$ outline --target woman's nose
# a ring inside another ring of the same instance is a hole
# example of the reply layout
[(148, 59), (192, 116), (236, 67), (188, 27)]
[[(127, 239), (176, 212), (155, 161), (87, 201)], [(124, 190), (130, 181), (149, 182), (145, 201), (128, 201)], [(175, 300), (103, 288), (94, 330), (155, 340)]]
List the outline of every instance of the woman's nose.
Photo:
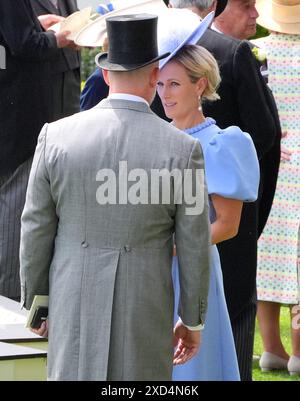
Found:
[(163, 96), (164, 98), (168, 98), (170, 94), (169, 95), (169, 91), (167, 87), (165, 86), (164, 85), (163, 92)]

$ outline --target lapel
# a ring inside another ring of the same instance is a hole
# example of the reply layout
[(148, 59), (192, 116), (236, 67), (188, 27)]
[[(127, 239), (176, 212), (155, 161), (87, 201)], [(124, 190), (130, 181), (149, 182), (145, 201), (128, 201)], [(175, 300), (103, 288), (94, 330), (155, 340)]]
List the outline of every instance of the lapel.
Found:
[(65, 0), (66, 6), (69, 10), (70, 14), (75, 12), (78, 11), (78, 7), (77, 2), (76, 0)]
[[(50, 0), (31, 0), (33, 4), (35, 3), (37, 7), (38, 8), (45, 11), (46, 13), (55, 14), (59, 14), (59, 13), (58, 9), (56, 9)], [(78, 11), (77, 2), (76, 0), (64, 0), (64, 4), (65, 7), (68, 15), (69, 15), (77, 11)], [(62, 2), (63, 0), (59, 0), (57, 1)], [(40, 14), (39, 12), (38, 15)]]
[(78, 11), (77, 0), (58, 0), (58, 1), (61, 5), (61, 9), (66, 9), (64, 10), (68, 13), (66, 14), (69, 15), (77, 11)]
[(37, 4), (38, 2), (38, 6), (43, 9), (48, 13), (54, 14), (58, 14), (58, 10), (55, 7), (50, 0), (34, 0)]

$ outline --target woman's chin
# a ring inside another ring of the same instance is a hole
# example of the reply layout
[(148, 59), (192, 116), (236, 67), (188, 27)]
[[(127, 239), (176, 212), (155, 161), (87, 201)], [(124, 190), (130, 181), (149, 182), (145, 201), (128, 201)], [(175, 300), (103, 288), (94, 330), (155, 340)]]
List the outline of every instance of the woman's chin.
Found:
[(165, 115), (170, 119), (173, 120), (174, 118), (174, 113), (173, 113), (168, 109), (164, 108)]

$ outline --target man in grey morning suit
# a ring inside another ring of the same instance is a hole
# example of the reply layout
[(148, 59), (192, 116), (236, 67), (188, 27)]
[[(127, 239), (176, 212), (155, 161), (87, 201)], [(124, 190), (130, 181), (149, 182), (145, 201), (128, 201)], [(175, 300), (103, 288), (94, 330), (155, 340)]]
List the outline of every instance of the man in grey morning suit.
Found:
[[(134, 202), (121, 200), (121, 193), (128, 184), (128, 195), (141, 196), (148, 184), (138, 191), (136, 179), (120, 178), (124, 172), (121, 167), (125, 162), (129, 175), (143, 171), (147, 177), (155, 170), (184, 172), (189, 169), (195, 179), (195, 173), (203, 170), (203, 158), (199, 143), (157, 117), (148, 107), (155, 94), (159, 59), (165, 57), (157, 55), (156, 32), (157, 17), (147, 14), (107, 18), (107, 27), (110, 46), (108, 54), (99, 54), (96, 63), (104, 69), (104, 76), (110, 87), (110, 96), (92, 109), (45, 126), (40, 135), (33, 163), (22, 221), (21, 244), (21, 272), (22, 300), (28, 309), (35, 294), (49, 294), (49, 327), (44, 322), (37, 333), (47, 336), (49, 328), (48, 375), (49, 380), (171, 380), (172, 365), (186, 362), (198, 351), (200, 340), (199, 326), (203, 324), (206, 310), (209, 276), (209, 250), (210, 238), (207, 195), (204, 181), (201, 190), (202, 206), (196, 214), (187, 213), (187, 202), (150, 202)], [(174, 232), (176, 236), (177, 252), (180, 262), (181, 296), (178, 315), (183, 319), (176, 324), (174, 336), (179, 342), (177, 352), (173, 351), (173, 289), (171, 270)], [(170, 180), (171, 195), (175, 193), (174, 181)], [(102, 202), (102, 196), (110, 196), (110, 202)], [(115, 174), (116, 181), (103, 179)], [(116, 184), (103, 191), (108, 182)], [(187, 178), (183, 173), (182, 184), (186, 184)], [(114, 202), (114, 193), (118, 194), (118, 201)]]

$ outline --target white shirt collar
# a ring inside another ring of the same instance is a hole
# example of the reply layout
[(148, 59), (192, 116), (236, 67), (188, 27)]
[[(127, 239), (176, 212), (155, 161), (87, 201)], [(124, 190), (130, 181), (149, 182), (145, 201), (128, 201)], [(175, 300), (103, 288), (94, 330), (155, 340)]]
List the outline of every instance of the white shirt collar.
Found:
[(218, 29), (215, 25), (216, 24), (212, 23), (211, 28), (213, 30), (221, 34), (223, 34), (223, 32)]
[(149, 103), (143, 98), (139, 96), (134, 95), (125, 93), (113, 93), (108, 96), (108, 99), (115, 99), (128, 100), (138, 102), (142, 102), (148, 105), (149, 107)]

